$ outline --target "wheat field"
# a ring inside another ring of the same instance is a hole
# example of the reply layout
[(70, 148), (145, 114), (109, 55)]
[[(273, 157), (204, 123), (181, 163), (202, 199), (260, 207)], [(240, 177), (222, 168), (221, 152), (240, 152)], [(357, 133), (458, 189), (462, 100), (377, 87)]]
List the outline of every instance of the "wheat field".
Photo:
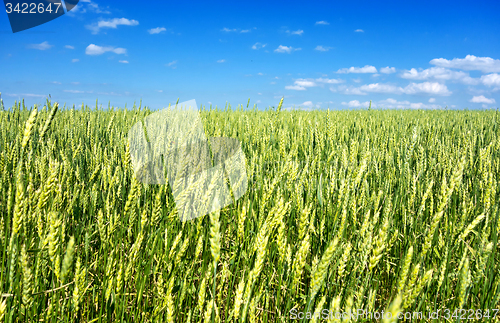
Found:
[[(169, 185), (142, 185), (134, 176), (126, 137), (130, 127), (154, 111), (137, 105), (132, 108), (62, 107), (48, 101), (43, 105), (26, 108), (23, 101), (0, 113), (0, 322), (292, 322), (291, 313), (368, 311), (411, 312), (474, 310), (474, 320), (491, 321), (500, 302), (499, 232), (500, 134), (498, 111), (390, 110), (301, 111), (272, 108), (262, 111), (247, 106), (200, 109), (207, 136), (238, 138), (245, 154), (249, 188), (242, 198), (221, 210), (186, 222), (180, 222)], [(344, 318), (313, 316), (308, 322), (350, 321)], [(358, 322), (373, 322), (374, 318), (360, 317)], [(440, 321), (456, 322), (458, 315)], [(395, 316), (382, 321), (396, 322)]]

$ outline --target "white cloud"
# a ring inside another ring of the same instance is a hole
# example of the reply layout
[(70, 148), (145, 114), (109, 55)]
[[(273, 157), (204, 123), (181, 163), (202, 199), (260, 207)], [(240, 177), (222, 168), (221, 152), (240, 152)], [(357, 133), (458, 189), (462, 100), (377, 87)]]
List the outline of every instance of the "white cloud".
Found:
[(363, 32), (365, 31), (361, 29), (357, 29), (353, 32)]
[(366, 65), (363, 67), (357, 67), (343, 68), (338, 70), (337, 73), (377, 73), (377, 69), (374, 66)]
[(13, 97), (30, 97), (39, 98), (46, 97), (46, 95), (35, 94), (29, 93), (21, 93), (17, 94), (9, 93), (5, 93), (6, 96)]
[(246, 30), (241, 30), (240, 33), (248, 33), (252, 30), (248, 29), (244, 29)]
[(306, 101), (304, 102), (300, 105), (308, 107), (312, 107), (313, 105), (312, 101)]
[(85, 53), (88, 55), (101, 55), (105, 53), (106, 52), (112, 52), (116, 54), (126, 54), (126, 49), (124, 48), (117, 48), (109, 46), (104, 47), (93, 44), (91, 44), (86, 48)]
[(279, 45), (279, 47), (273, 51), (280, 53), (291, 53), (293, 51), (301, 50), (301, 48), (294, 48), (290, 46), (287, 46)]
[(149, 29), (148, 32), (150, 34), (158, 34), (167, 30), (165, 27), (157, 27), (155, 28)]
[(79, 59), (75, 59), (77, 58), (70, 60), (74, 63), (79, 61)]
[(285, 89), (290, 90), (294, 90), (301, 91), (306, 90), (306, 88), (302, 86), (296, 85), (288, 85), (290, 86), (285, 86)]
[(391, 67), (387, 66), (388, 67), (384, 67), (380, 69), (380, 73), (387, 74), (395, 73), (396, 72), (396, 68), (395, 67)]
[(263, 44), (259, 42), (255, 43), (252, 47), (252, 49), (257, 50), (265, 47), (268, 44)]
[(167, 67), (172, 67), (170, 68), (175, 69), (177, 66), (176, 65), (178, 61), (176, 60), (173, 61), (166, 64)]
[(397, 101), (396, 99), (388, 98), (389, 99), (381, 100), (378, 102), (382, 104), (399, 105), (409, 105), (410, 103), (411, 102), (404, 100), (406, 101)]
[(431, 68), (418, 71), (414, 68), (408, 71), (406, 71), (400, 76), (406, 79), (421, 80), (425, 80), (432, 79), (444, 81), (447, 80), (452, 80), (471, 85), (478, 84), (480, 79), (471, 78), (469, 74), (462, 71), (454, 71), (447, 68), (439, 67), (431, 67)]
[(32, 44), (28, 45), (28, 49), (29, 48), (40, 50), (45, 50), (49, 49), (54, 46), (52, 45), (51, 45), (46, 41), (43, 42), (39, 44)]
[(431, 98), (427, 101), (430, 103), (434, 103), (436, 101), (435, 98)]
[(64, 92), (71, 93), (75, 93), (73, 94), (80, 93), (84, 93), (84, 91), (76, 90), (64, 90)]
[(318, 21), (314, 24), (317, 25), (328, 25), (330, 24), (326, 21)]
[(57, 81), (53, 81), (50, 83), (60, 85), (63, 83)]
[(291, 85), (285, 86), (285, 89), (302, 91), (309, 87), (323, 86), (323, 84), (337, 84), (342, 83), (345, 81), (341, 79), (316, 78), (318, 79), (305, 79), (301, 78), (294, 81), (294, 85)]
[(157, 90), (157, 92), (162, 93), (164, 91), (162, 90)]
[(394, 85), (377, 83), (363, 85), (359, 87), (346, 86), (342, 85), (335, 88), (329, 88), (333, 92), (339, 92), (344, 94), (365, 95), (368, 93), (381, 93), (404, 94), (425, 94), (442, 95), (446, 96), (451, 94), (446, 85), (438, 83), (424, 82), (422, 83), (412, 83), (404, 88), (395, 86)]
[(291, 33), (288, 29), (286, 32), (291, 34), (292, 35), (301, 35), (305, 32), (303, 30), (291, 31)]
[(315, 80), (317, 81), (315, 82), (330, 84), (337, 84), (342, 83), (345, 81), (341, 79), (333, 79), (323, 78), (319, 78)]
[(70, 49), (74, 49), (74, 46), (69, 45), (65, 45), (65, 48)]
[[(108, 14), (112, 13), (110, 11), (101, 9), (98, 4), (93, 2), (90, 0), (81, 0), (72, 10), (68, 12), (68, 15), (74, 17), (79, 13), (82, 14), (87, 12), (87, 8), (89, 12)], [(86, 3), (86, 5), (83, 4)]]
[(334, 87), (330, 87), (330, 91), (334, 92), (335, 93), (340, 93), (348, 95), (365, 95), (368, 93), (363, 92), (358, 88), (350, 86), (341, 85), (336, 88)]
[(400, 88), (397, 87), (393, 85), (387, 84), (374, 83), (374, 84), (363, 85), (358, 89), (363, 92), (385, 93), (396, 93), (400, 92)]
[(238, 30), (236, 29), (230, 29), (225, 27), (220, 31), (229, 32), (235, 32)]
[(404, 88), (402, 92), (406, 94), (429, 94), (442, 95), (446, 96), (451, 94), (446, 85), (435, 82), (424, 82), (422, 83), (412, 83)]
[[(369, 101), (363, 102), (362, 103), (357, 100), (351, 100), (353, 101), (346, 102), (342, 102), (341, 104), (352, 108), (363, 107), (367, 108), (370, 106), (370, 102)], [(371, 107), (376, 107), (376, 104), (372, 102)]]
[(218, 62), (216, 63), (224, 63), (225, 61), (225, 59), (221, 59), (216, 61)]
[(492, 104), (496, 102), (494, 98), (489, 99), (482, 95), (478, 96), (475, 96), (469, 101), (475, 103), (479, 103)]
[(87, 29), (91, 30), (93, 34), (95, 34), (99, 33), (100, 29), (103, 28), (110, 28), (115, 29), (120, 25), (135, 26), (139, 24), (139, 22), (135, 20), (130, 20), (126, 18), (116, 18), (112, 19), (106, 20), (101, 20), (96, 23), (89, 25), (86, 26)]
[(316, 86), (316, 83), (310, 80), (303, 79), (299, 79), (294, 82), (296, 86), (297, 85), (303, 87), (312, 87)]
[(321, 45), (319, 45), (314, 49), (318, 51), (324, 51), (322, 52), (328, 51), (332, 48), (330, 47), (325, 47)]
[(382, 108), (397, 109), (441, 109), (441, 106), (433, 104), (430, 105), (419, 102), (415, 103), (412, 103), (406, 100), (402, 101), (398, 101), (394, 99), (390, 98), (387, 99), (378, 101), (378, 106)]
[(78, 85), (81, 83), (79, 82), (71, 82), (72, 85)]
[(481, 81), (483, 84), (491, 87), (492, 86), (500, 86), (500, 74), (494, 73), (490, 74), (481, 76)]
[(430, 64), (442, 67), (459, 69), (468, 70), (478, 70), (487, 73), (500, 72), (500, 60), (487, 57), (477, 57), (473, 55), (467, 55), (464, 59), (456, 58), (449, 60), (443, 58), (431, 59)]
[(260, 76), (261, 76), (265, 75), (264, 74), (260, 72), (258, 73), (256, 74)]
[(130, 63), (126, 60), (119, 60), (119, 63), (127, 64)]

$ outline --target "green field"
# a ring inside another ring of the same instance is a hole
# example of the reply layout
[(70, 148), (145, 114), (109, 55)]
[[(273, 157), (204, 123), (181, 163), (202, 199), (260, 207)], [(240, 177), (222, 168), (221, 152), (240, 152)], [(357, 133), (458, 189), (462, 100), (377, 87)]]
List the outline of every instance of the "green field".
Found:
[[(497, 111), (396, 110), (288, 111), (273, 108), (263, 111), (244, 107), (219, 109), (202, 108), (201, 114), (207, 136), (237, 137), (247, 158), (248, 190), (241, 199), (219, 211), (184, 223), (179, 220), (169, 185), (143, 185), (134, 178), (126, 135), (131, 126), (155, 111), (138, 107), (132, 109), (56, 108), (48, 102), (36, 110), (20, 103), (0, 114), (0, 322), (292, 322), (291, 313), (331, 311), (329, 313), (365, 310), (369, 312), (429, 312), (450, 310), (448, 322), (471, 316), (493, 321), (500, 298), (499, 212), (500, 154), (500, 121)], [(308, 321), (336, 321), (333, 315)], [(357, 322), (371, 322), (375, 319), (360, 316)]]

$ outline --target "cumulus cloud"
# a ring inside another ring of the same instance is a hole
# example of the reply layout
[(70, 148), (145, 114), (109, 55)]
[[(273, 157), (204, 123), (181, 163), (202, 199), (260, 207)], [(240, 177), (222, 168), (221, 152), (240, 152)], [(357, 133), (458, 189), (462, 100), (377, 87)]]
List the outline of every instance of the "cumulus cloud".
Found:
[(337, 84), (342, 83), (345, 81), (341, 79), (334, 79), (322, 78), (318, 78), (317, 77), (316, 82), (330, 84)]
[(82, 14), (88, 12), (86, 11), (97, 13), (108, 14), (112, 13), (110, 11), (101, 9), (98, 4), (90, 0), (82, 0), (70, 11), (67, 14), (74, 17), (78, 14)]
[(494, 73), (490, 74), (481, 76), (481, 81), (483, 84), (491, 87), (492, 86), (500, 86), (500, 74)]
[(396, 72), (396, 68), (395, 67), (391, 67), (387, 66), (388, 67), (384, 67), (380, 69), (380, 73), (387, 74), (395, 73)]
[(388, 84), (372, 83), (374, 84), (361, 85), (363, 86), (359, 87), (360, 91), (364, 92), (381, 93), (397, 93), (401, 91), (400, 88), (397, 87), (393, 85)]
[(43, 42), (39, 44), (32, 44), (28, 45), (28, 48), (40, 50), (47, 50), (54, 46), (52, 45), (51, 45), (46, 41)]
[(365, 31), (361, 29), (357, 29), (353, 32), (363, 32)]
[(105, 28), (118, 29), (116, 28), (120, 25), (132, 26), (135, 26), (139, 24), (139, 22), (135, 20), (130, 20), (126, 18), (116, 18), (112, 19), (106, 20), (101, 20), (96, 23), (92, 24), (86, 26), (87, 29), (91, 30), (93, 34), (98, 34), (101, 28)]
[(96, 44), (91, 44), (86, 48), (85, 53), (88, 55), (101, 55), (105, 53), (106, 52), (112, 52), (116, 54), (126, 54), (126, 49), (124, 48), (117, 48), (109, 46), (104, 46), (106, 47), (95, 45)]
[(361, 91), (359, 88), (351, 86), (341, 85), (337, 87), (330, 87), (330, 91), (334, 92), (335, 93), (340, 93), (348, 95), (367, 95), (367, 93)]
[(289, 86), (285, 86), (285, 89), (289, 90), (293, 90), (302, 91), (306, 90), (306, 88), (302, 86), (296, 85), (287, 85)]
[(340, 79), (316, 78), (318, 79), (305, 79), (301, 78), (294, 81), (294, 84), (292, 85), (285, 86), (285, 89), (292, 90), (296, 90), (301, 91), (306, 90), (306, 88), (319, 86), (323, 86), (325, 84), (338, 84), (344, 82), (344, 80)]
[(449, 60), (443, 58), (431, 59), (430, 64), (442, 67), (458, 69), (469, 70), (477, 70), (486, 73), (500, 72), (500, 59), (493, 59), (489, 57), (477, 57), (473, 55), (467, 55), (464, 59), (456, 58)]
[(366, 65), (363, 67), (357, 67), (343, 68), (338, 70), (337, 73), (377, 73), (377, 69), (374, 66)]
[(148, 32), (150, 34), (158, 34), (167, 30), (165, 27), (157, 27), (155, 28), (149, 29)]
[(265, 47), (268, 44), (263, 44), (259, 42), (255, 43), (252, 47), (252, 49), (257, 50)]
[(325, 52), (330, 50), (332, 48), (330, 47), (325, 47), (321, 45), (318, 45), (315, 49), (315, 50), (320, 51), (321, 51)]
[(469, 74), (462, 71), (454, 71), (447, 68), (439, 67), (431, 67), (431, 68), (418, 71), (414, 68), (408, 71), (404, 71), (401, 77), (406, 79), (419, 80), (425, 80), (432, 79), (444, 81), (449, 80), (455, 81), (471, 85), (479, 84), (479, 79), (472, 78)]
[(410, 102), (406, 100), (402, 101), (400, 101), (390, 98), (387, 99), (378, 101), (378, 105), (380, 108), (397, 109), (441, 109), (441, 106), (433, 104), (425, 104), (420, 102), (414, 103)]
[(293, 51), (297, 51), (302, 49), (300, 48), (294, 48), (291, 46), (287, 46), (279, 45), (279, 47), (278, 48), (274, 50), (274, 52), (281, 53), (291, 53)]
[(421, 83), (412, 83), (401, 90), (404, 94), (425, 94), (446, 95), (450, 95), (451, 93), (446, 85), (440, 83), (432, 82), (425, 82)]
[(312, 101), (306, 101), (302, 103), (301, 106), (312, 107), (313, 105)]
[(328, 25), (330, 24), (326, 21), (318, 21), (314, 24), (317, 25)]
[[(244, 29), (242, 30), (235, 28), (232, 29), (225, 27), (224, 28), (220, 30), (223, 32), (227, 32), (226, 33), (232, 32), (247, 33), (251, 32), (251, 29)], [(252, 29), (256, 29), (255, 27)]]
[(69, 45), (65, 45), (65, 48), (70, 49), (74, 49), (74, 46)]
[(478, 96), (473, 96), (473, 98), (469, 101), (475, 103), (479, 103), (492, 104), (496, 102), (494, 98), (489, 99), (482, 95)]
[[(345, 102), (340, 103), (345, 106), (347, 106), (353, 108), (363, 107), (367, 108), (370, 106), (370, 102), (369, 101), (363, 102), (361, 103), (360, 101), (356, 100), (351, 100), (353, 101)], [(376, 104), (372, 103), (372, 107), (376, 107)]]
[(329, 89), (333, 92), (337, 92), (345, 94), (364, 95), (368, 93), (380, 93), (403, 94), (424, 94), (441, 95), (446, 96), (451, 94), (446, 85), (438, 83), (425, 82), (421, 83), (412, 83), (405, 87), (399, 87), (394, 85), (377, 83), (363, 85), (359, 87), (346, 86), (342, 85), (335, 88), (333, 87)]
[(304, 79), (299, 79), (294, 82), (297, 85), (304, 87), (312, 87), (316, 86), (316, 83), (312, 81)]
[(305, 32), (303, 30), (291, 31), (287, 30), (286, 32), (292, 35), (301, 35)]
[(431, 94), (447, 96), (451, 94), (446, 85), (435, 82), (425, 82), (421, 83), (412, 83), (401, 90), (404, 94)]

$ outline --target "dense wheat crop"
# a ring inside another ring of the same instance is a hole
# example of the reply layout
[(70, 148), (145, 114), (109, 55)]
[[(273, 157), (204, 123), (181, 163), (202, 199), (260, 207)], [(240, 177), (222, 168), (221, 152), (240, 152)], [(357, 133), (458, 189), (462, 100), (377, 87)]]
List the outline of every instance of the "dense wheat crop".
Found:
[[(348, 311), (423, 311), (470, 309), (485, 311), (499, 308), (500, 293), (499, 240), (500, 126), (496, 111), (292, 111), (244, 109), (202, 109), (201, 114), (207, 135), (239, 138), (246, 157), (248, 189), (241, 199), (219, 211), (184, 223), (179, 220), (169, 185), (145, 185), (134, 179), (126, 137), (130, 127), (153, 111), (138, 107), (131, 109), (64, 108), (48, 103), (42, 107), (26, 109), (21, 103), (0, 114), (0, 322), (101, 322), (116, 321), (139, 322), (290, 322), (291, 312)], [(315, 317), (315, 321), (337, 321), (332, 317)], [(357, 321), (374, 321), (362, 316)]]

